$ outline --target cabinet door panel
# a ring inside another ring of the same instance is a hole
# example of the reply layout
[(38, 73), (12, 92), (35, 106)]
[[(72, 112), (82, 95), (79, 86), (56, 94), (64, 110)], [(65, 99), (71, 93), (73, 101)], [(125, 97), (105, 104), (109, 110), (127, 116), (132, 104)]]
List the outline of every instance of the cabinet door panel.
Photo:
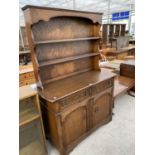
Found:
[(70, 144), (84, 134), (87, 130), (87, 119), (86, 121), (87, 116), (85, 115), (87, 115), (87, 111), (86, 106), (81, 106), (83, 107), (80, 107), (69, 113), (65, 118), (63, 122), (63, 132), (62, 130), (64, 137), (64, 145), (66, 146)]
[(106, 119), (106, 117), (107, 119), (110, 114), (111, 116), (111, 110), (112, 112), (111, 107), (112, 109), (111, 100), (111, 95), (110, 93), (106, 93), (101, 95), (100, 95), (94, 99), (93, 114), (93, 126), (94, 126), (100, 123)]

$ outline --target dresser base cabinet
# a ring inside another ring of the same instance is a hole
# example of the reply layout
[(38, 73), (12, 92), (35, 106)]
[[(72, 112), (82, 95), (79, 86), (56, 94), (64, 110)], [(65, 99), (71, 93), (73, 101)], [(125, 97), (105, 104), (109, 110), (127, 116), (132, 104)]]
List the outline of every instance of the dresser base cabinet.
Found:
[[(63, 101), (59, 100), (53, 103), (46, 100), (41, 97), (40, 98), (44, 123), (45, 130), (46, 132), (46, 136), (49, 138), (53, 145), (55, 145), (62, 155), (68, 155), (77, 144), (85, 138), (96, 129), (102, 125), (107, 123), (112, 120), (112, 116), (113, 84), (114, 79), (112, 78), (103, 83), (107, 84), (111, 83), (111, 87), (110, 85), (101, 87), (102, 85), (102, 83), (92, 86), (90, 86), (86, 92), (89, 92), (87, 97), (81, 101), (80, 102), (72, 100), (74, 98), (71, 98), (75, 96), (68, 96), (68, 101), (63, 105)], [(100, 88), (107, 88), (105, 87), (110, 87), (102, 91), (102, 89)], [(100, 91), (100, 93), (96, 92)], [(65, 98), (63, 100), (65, 101)], [(79, 93), (81, 92), (76, 92)]]

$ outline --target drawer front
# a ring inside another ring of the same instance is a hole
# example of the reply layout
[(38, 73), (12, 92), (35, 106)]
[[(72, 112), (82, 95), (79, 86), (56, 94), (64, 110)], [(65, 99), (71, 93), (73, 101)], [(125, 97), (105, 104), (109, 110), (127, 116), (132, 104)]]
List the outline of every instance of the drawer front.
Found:
[(20, 87), (26, 85), (32, 84), (36, 82), (35, 81), (34, 72), (27, 72), (29, 73), (20, 74), (19, 77), (19, 85)]
[(90, 87), (88, 88), (87, 88), (83, 90), (79, 91), (64, 98), (59, 101), (59, 102), (61, 105), (63, 107), (69, 104), (76, 103), (80, 102), (86, 99), (91, 96), (91, 87)]
[(28, 72), (30, 73), (25, 73), (20, 75), (19, 78), (21, 80), (29, 79), (30, 78), (34, 78), (34, 72)]
[(79, 91), (64, 98), (59, 101), (59, 103), (62, 107), (63, 109), (64, 107), (65, 106), (71, 104), (80, 102), (92, 96), (92, 95), (96, 95), (96, 94), (101, 92), (113, 86), (113, 82), (114, 80), (113, 78), (108, 80), (107, 80), (99, 83), (94, 86), (90, 86), (90, 87), (83, 90)]
[(25, 85), (25, 81), (20, 81), (19, 83), (19, 87), (24, 86)]
[(19, 79), (20, 81), (26, 79), (26, 74), (20, 74)]
[(35, 83), (35, 79), (33, 78), (30, 79), (20, 80), (19, 85), (20, 87), (26, 85), (27, 85)]
[(114, 83), (114, 78), (107, 80), (99, 83), (92, 87), (92, 95), (95, 95), (101, 92), (106, 90), (108, 88), (112, 87)]

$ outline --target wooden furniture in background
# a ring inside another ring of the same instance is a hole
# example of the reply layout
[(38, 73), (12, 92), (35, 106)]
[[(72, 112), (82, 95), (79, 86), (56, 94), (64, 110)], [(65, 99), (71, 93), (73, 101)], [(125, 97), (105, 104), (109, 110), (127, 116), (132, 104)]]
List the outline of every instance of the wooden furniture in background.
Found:
[(22, 64), (23, 65), (27, 65), (30, 61), (31, 63), (31, 58), (30, 51), (28, 50), (24, 50), (26, 51), (19, 51), (19, 64), (21, 65)]
[(129, 45), (129, 36), (120, 36), (116, 38), (112, 38), (111, 41), (111, 48), (116, 48), (116, 50), (119, 50), (125, 47), (128, 47)]
[(120, 31), (121, 35), (121, 36), (125, 36), (126, 24), (121, 24), (121, 33)]
[(129, 43), (135, 45), (135, 39), (132, 39), (132, 37), (129, 41)]
[(124, 56), (124, 60), (135, 60), (135, 55), (129, 55), (125, 57)]
[[(131, 78), (135, 80), (135, 60), (131, 59), (133, 60), (128, 60), (121, 64), (120, 67), (120, 75)], [(131, 90), (135, 92), (135, 84), (131, 89)]]
[(135, 84), (135, 80), (131, 78), (124, 76), (121, 75), (115, 78), (114, 87), (114, 98), (115, 98), (126, 92), (127, 92), (132, 88), (133, 88)]
[(126, 61), (122, 63), (121, 62), (120, 69), (120, 75), (135, 79), (135, 60), (128, 60)]
[(96, 13), (80, 11), (32, 6), (23, 7), (29, 43), (32, 55), (32, 59), (35, 71), (35, 74), (41, 103), (45, 129), (47, 137), (51, 139), (52, 143), (56, 146), (62, 155), (66, 155), (84, 138), (101, 125), (111, 121), (112, 117), (113, 89), (115, 73), (101, 71), (99, 67), (99, 55), (98, 48), (100, 40), (99, 32), (102, 19), (102, 13)]
[(29, 62), (31, 61), (31, 57), (30, 53), (29, 48), (28, 40), (25, 27), (24, 26), (20, 26), (19, 29), (19, 64), (21, 64), (25, 65)]
[(126, 56), (133, 55), (134, 57), (135, 53), (135, 46), (132, 45), (132, 46), (125, 47), (118, 50), (114, 50), (109, 48), (108, 50), (106, 49), (104, 49), (102, 50), (104, 54), (107, 58), (108, 60), (108, 57), (113, 57), (113, 59), (115, 59), (124, 60)]
[(19, 50), (22, 51), (29, 50), (28, 40), (26, 32), (26, 28), (24, 26), (20, 26), (19, 29), (20, 33), (19, 31)]
[(33, 66), (31, 65), (22, 65), (24, 66), (19, 66), (19, 85), (20, 87), (26, 85), (34, 84), (36, 82), (34, 74)]
[(125, 36), (125, 34), (126, 24), (103, 24), (102, 27), (102, 42), (104, 45), (108, 45), (106, 44), (111, 43), (111, 39), (121, 36)]
[(102, 43), (100, 43), (100, 45), (101, 57), (106, 56), (107, 60), (111, 60), (118, 59), (123, 60), (126, 56), (130, 55), (134, 55), (135, 51), (135, 47), (133, 46), (129, 46), (129, 36), (127, 36), (125, 35), (125, 31), (126, 25), (124, 24), (103, 24), (102, 27)]
[(120, 76), (119, 76), (116, 78), (115, 79), (114, 94), (114, 98), (115, 98), (121, 94), (130, 90), (131, 89), (133, 91), (135, 91), (135, 60), (127, 60), (120, 64)]
[[(100, 69), (104, 70), (108, 70), (109, 72), (113, 72), (119, 74), (117, 75), (119, 76), (115, 77), (114, 86), (114, 98), (115, 98), (127, 92), (129, 92), (129, 96), (130, 94), (130, 90), (135, 91), (135, 60), (125, 60), (127, 61), (121, 60), (113, 60), (115, 61), (110, 61), (102, 66), (101, 66), (102, 68)], [(120, 72), (117, 72), (118, 71)]]
[(100, 62), (100, 65), (101, 69), (108, 69), (110, 72), (110, 70), (114, 73), (118, 74), (119, 76), (120, 70), (120, 64), (124, 62), (124, 60), (119, 60), (115, 59), (117, 60), (107, 61), (106, 63), (102, 62), (104, 63)]
[(43, 125), (42, 120), (40, 107), (39, 100), (38, 96), (36, 91), (35, 91), (29, 86), (24, 86), (19, 88), (19, 150), (20, 148), (19, 153), (21, 155), (47, 155), (47, 151), (45, 143), (45, 138)]

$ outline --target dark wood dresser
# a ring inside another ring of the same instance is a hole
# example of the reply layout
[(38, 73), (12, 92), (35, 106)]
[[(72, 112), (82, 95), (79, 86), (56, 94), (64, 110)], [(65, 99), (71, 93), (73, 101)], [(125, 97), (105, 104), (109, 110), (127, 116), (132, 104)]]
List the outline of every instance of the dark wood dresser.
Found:
[(86, 137), (93, 131), (100, 126), (112, 120), (112, 114), (113, 92), (115, 74), (110, 72), (101, 71), (99, 67), (99, 53), (98, 51), (100, 39), (99, 32), (101, 25), (102, 14), (98, 13), (86, 12), (43, 7), (27, 6), (23, 8), (24, 12), (28, 37), (36, 79), (42, 107), (42, 112), (46, 135), (58, 149), (62, 155), (68, 154), (80, 141)]

